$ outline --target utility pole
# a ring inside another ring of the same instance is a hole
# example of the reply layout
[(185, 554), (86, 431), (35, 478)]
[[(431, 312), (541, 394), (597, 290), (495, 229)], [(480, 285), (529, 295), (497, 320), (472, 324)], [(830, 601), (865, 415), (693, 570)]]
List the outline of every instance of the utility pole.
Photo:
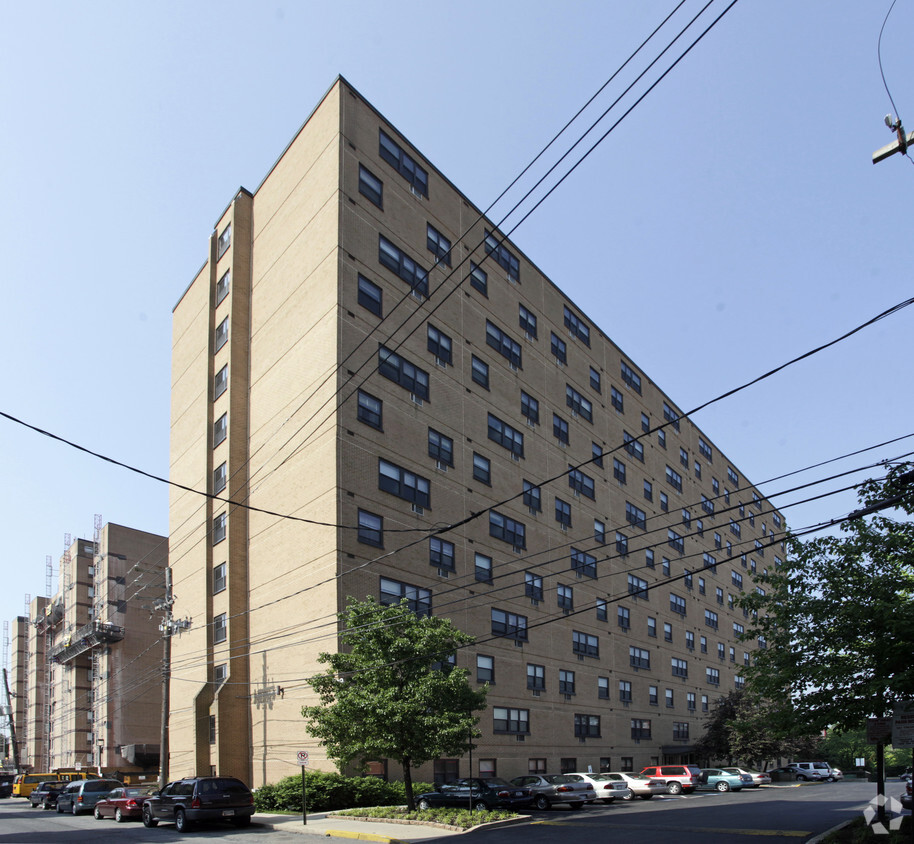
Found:
[(909, 146), (914, 146), (914, 132), (906, 134), (900, 118), (894, 119), (890, 114), (885, 116), (885, 122), (887, 127), (892, 131), (896, 133), (896, 140), (889, 144), (879, 149), (872, 154), (872, 160), (874, 164), (879, 162), (887, 158), (896, 153), (906, 154)]
[(190, 627), (192, 622), (187, 619), (174, 621), (172, 611), (174, 596), (172, 590), (172, 571), (170, 567), (165, 568), (165, 597), (154, 602), (154, 610), (164, 611), (164, 618), (158, 629), (163, 633), (163, 650), (162, 673), (163, 680), (160, 746), (160, 762), (159, 789), (164, 788), (169, 776), (169, 722), (170, 700), (171, 648), (171, 640), (174, 633)]
[(8, 676), (7, 671), (4, 667), (3, 675), (9, 721), (11, 750), (14, 766), (17, 773), (19, 773), (20, 769), (18, 750), (18, 745), (15, 730), (15, 726), (8, 682)]

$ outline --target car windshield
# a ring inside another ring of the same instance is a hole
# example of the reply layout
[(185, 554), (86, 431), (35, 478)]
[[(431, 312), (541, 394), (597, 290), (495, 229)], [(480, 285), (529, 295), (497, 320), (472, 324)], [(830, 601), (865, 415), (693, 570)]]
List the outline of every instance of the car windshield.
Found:
[(481, 782), (490, 787), (509, 787), (510, 783), (501, 778), (494, 777), (492, 778), (485, 778)]
[(144, 786), (142, 787), (131, 787), (126, 789), (126, 795), (130, 797), (143, 796), (151, 794), (155, 790), (153, 786)]
[(574, 781), (565, 776), (567, 775), (548, 775), (543, 778), (551, 784), (565, 784)]

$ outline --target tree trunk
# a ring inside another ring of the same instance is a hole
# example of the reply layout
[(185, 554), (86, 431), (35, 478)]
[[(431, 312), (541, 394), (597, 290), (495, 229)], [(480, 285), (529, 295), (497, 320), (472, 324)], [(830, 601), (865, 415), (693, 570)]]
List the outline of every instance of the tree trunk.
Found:
[(404, 758), (402, 763), (403, 767), (403, 778), (408, 811), (411, 812), (415, 811), (415, 801), (414, 799), (410, 759)]

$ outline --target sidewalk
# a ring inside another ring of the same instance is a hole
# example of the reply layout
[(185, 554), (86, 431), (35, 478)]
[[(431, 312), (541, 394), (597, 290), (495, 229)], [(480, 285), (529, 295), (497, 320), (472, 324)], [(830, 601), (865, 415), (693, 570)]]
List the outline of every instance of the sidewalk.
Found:
[[(301, 815), (285, 815), (257, 813), (252, 817), (252, 823), (287, 832), (377, 842), (381, 844), (396, 844), (400, 842), (418, 842), (436, 840), (463, 834), (464, 830), (455, 830), (448, 827), (417, 823), (387, 822), (377, 819), (365, 821), (356, 818), (335, 816), (331, 813), (308, 814), (306, 825)], [(529, 819), (501, 821), (493, 824), (503, 825), (524, 822)]]

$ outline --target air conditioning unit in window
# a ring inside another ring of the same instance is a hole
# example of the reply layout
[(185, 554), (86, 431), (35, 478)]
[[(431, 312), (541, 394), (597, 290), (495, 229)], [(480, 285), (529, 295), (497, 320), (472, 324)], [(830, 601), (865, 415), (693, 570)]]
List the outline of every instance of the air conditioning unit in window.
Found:
[(527, 417), (526, 422), (528, 426), (535, 429), (536, 427), (536, 423), (532, 420), (528, 418)]
[(423, 195), (412, 185), (410, 185), (410, 190), (413, 195), (419, 199), (423, 199)]
[(446, 368), (448, 364), (447, 363), (446, 361), (441, 358), (436, 356), (435, 360), (437, 365), (442, 368)]
[(541, 694), (539, 690), (532, 690), (532, 695), (535, 697), (540, 697)]
[(449, 572), (448, 570), (439, 568), (438, 571), (438, 575), (441, 577), (446, 579), (449, 578)]
[(448, 469), (447, 465), (441, 461), (436, 461), (436, 468), (441, 471), (447, 473)]
[(418, 406), (423, 406), (423, 400), (414, 393), (410, 393), (410, 397), (413, 402)]
[(412, 512), (416, 513), (416, 514), (420, 515), (424, 514), (424, 510), (421, 506), (416, 504), (412, 504), (411, 507)]

